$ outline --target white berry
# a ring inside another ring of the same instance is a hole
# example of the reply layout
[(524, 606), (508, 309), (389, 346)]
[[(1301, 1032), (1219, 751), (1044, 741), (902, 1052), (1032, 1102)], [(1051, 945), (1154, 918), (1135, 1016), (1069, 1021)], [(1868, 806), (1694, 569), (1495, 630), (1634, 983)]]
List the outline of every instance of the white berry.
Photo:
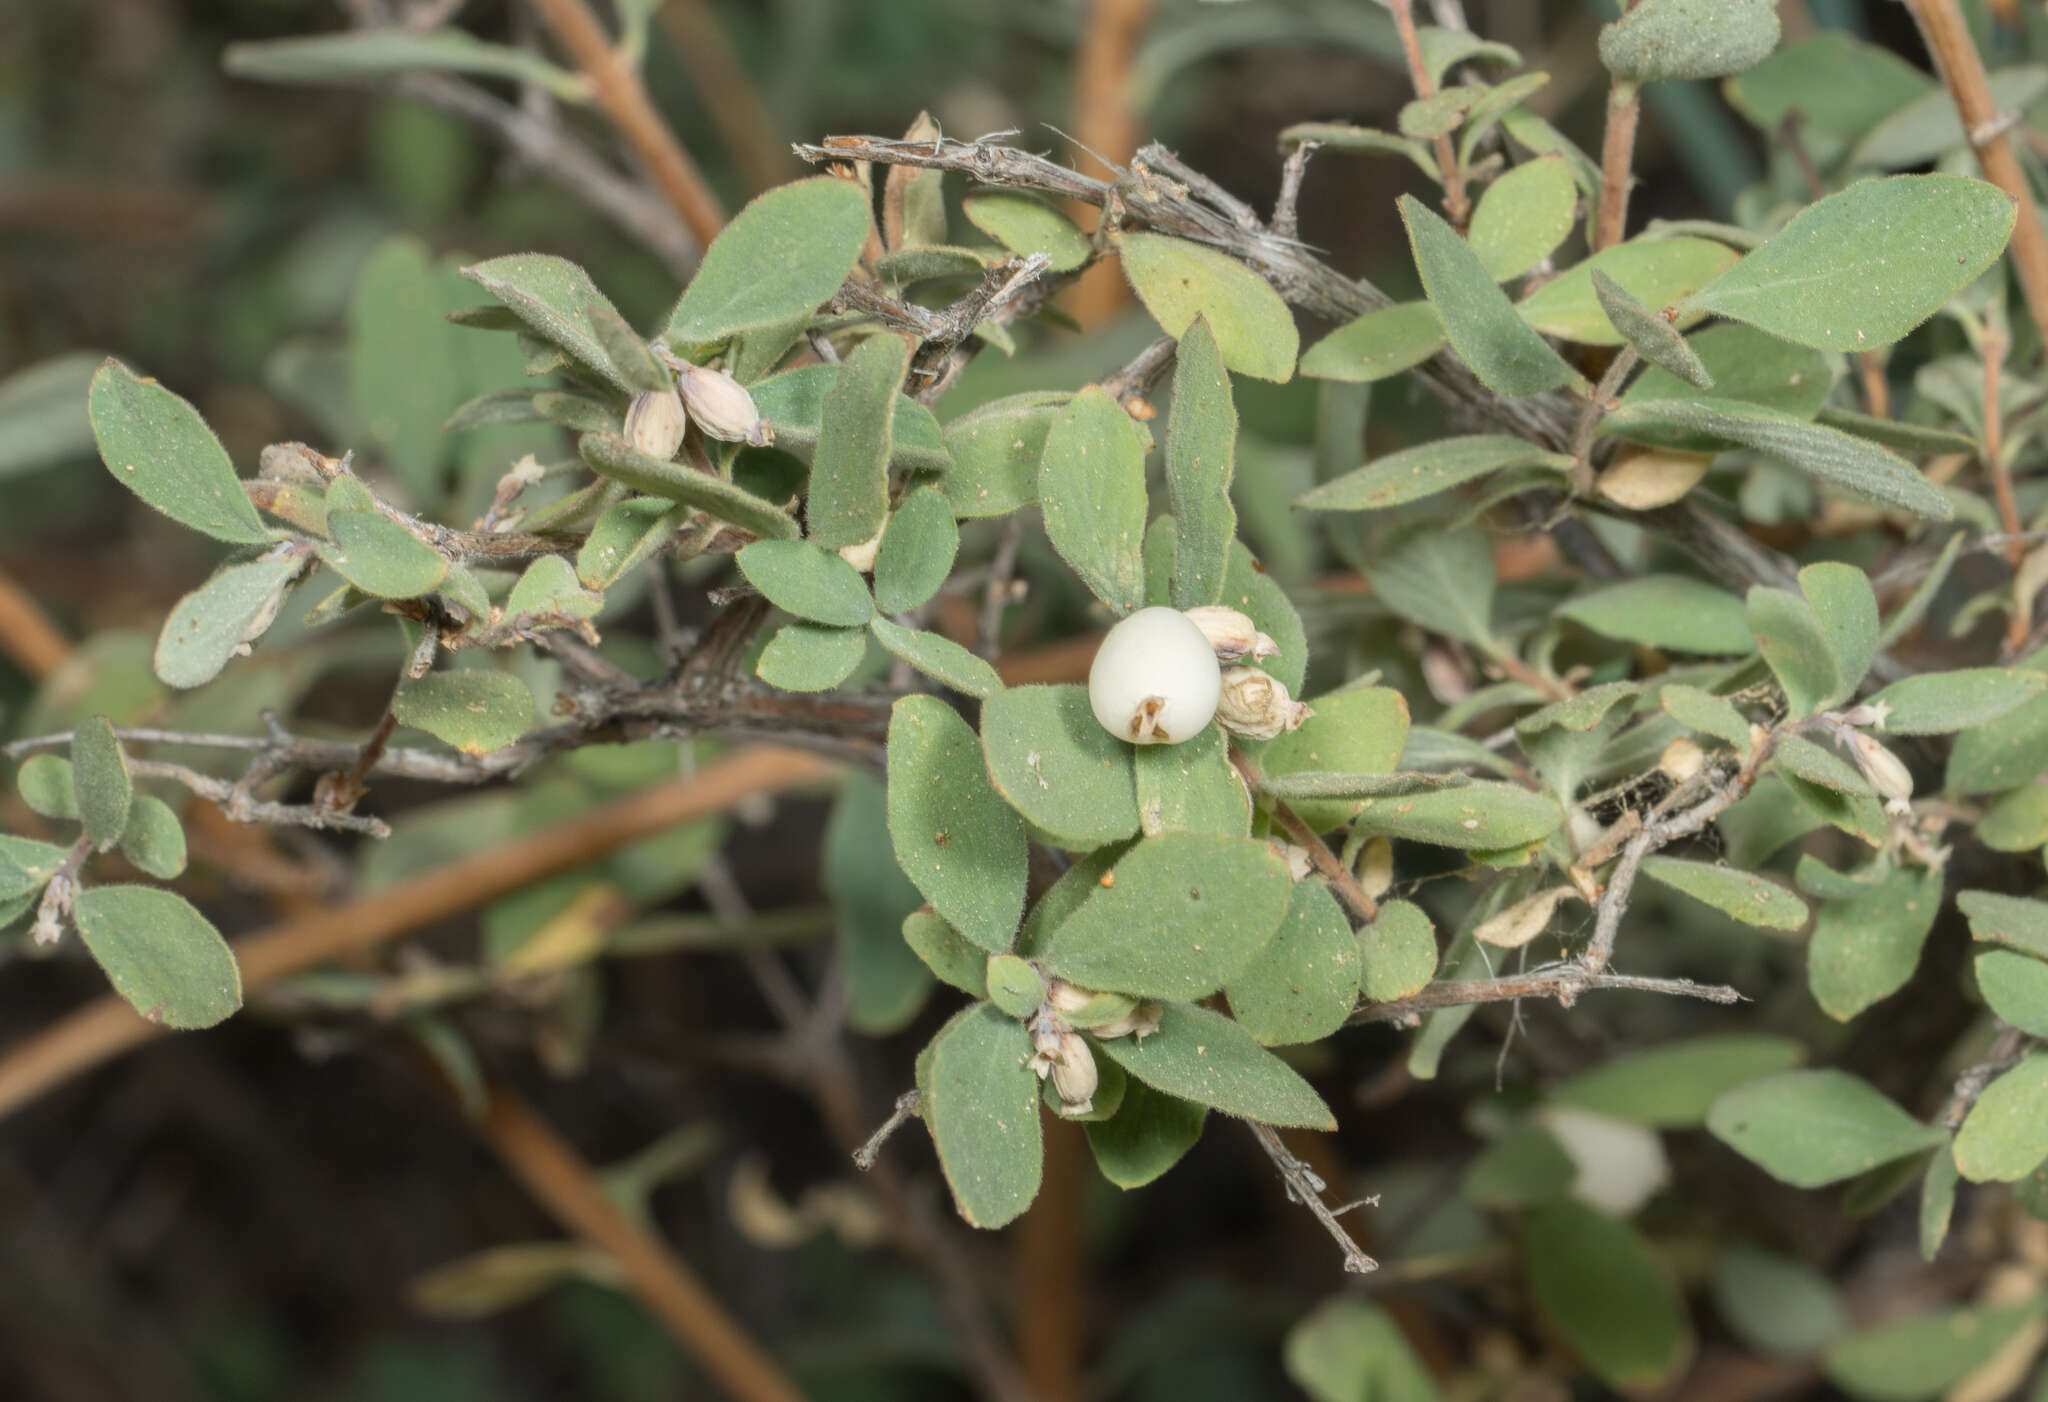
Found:
[(1177, 743), (1193, 737), (1211, 721), (1220, 697), (1221, 675), (1215, 652), (1201, 629), (1182, 612), (1164, 606), (1140, 609), (1114, 626), (1101, 642), (1089, 673), (1089, 699), (1097, 721), (1118, 738), (1138, 744)]

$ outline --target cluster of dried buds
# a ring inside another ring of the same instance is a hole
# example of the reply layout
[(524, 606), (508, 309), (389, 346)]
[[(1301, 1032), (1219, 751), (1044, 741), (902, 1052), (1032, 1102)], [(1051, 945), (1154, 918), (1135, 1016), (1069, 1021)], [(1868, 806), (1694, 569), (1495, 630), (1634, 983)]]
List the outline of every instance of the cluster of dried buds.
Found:
[(687, 427), (692, 423), (708, 438), (760, 447), (773, 443), (772, 428), (762, 419), (747, 389), (725, 371), (696, 365), (659, 347), (656, 352), (675, 374), (672, 388), (638, 393), (630, 403), (623, 425), (623, 437), (637, 451), (665, 461), (672, 459), (682, 446)]
[(1279, 646), (1239, 610), (1212, 604), (1183, 611), (1158, 606), (1138, 610), (1115, 625), (1103, 639), (1090, 670), (1089, 697), (1096, 718), (1111, 733), (1134, 744), (1174, 744), (1194, 737), (1214, 718), (1227, 732), (1247, 738), (1266, 739), (1297, 728), (1313, 711), (1291, 697), (1285, 684), (1254, 666), (1236, 665), (1276, 655)]
[(1045, 1000), (1025, 1023), (1034, 1048), (1029, 1065), (1041, 1080), (1050, 1079), (1066, 1115), (1091, 1114), (1099, 1077), (1093, 1051), (1078, 1029), (1085, 1030), (1097, 1039), (1111, 1040), (1128, 1035), (1141, 1040), (1159, 1027), (1161, 1012), (1157, 1005), (1140, 1003), (1122, 994), (1094, 992), (1056, 978), (1047, 980)]

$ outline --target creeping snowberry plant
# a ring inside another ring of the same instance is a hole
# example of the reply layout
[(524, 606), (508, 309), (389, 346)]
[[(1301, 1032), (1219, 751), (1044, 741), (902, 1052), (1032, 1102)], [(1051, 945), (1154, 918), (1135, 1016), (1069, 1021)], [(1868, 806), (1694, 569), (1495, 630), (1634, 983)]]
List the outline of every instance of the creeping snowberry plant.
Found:
[[(1412, 1029), (1405, 1073), (1429, 1079), (1480, 1006), (1527, 1000), (1661, 1008), (1652, 1041), (1488, 1112), (1466, 1196), (1523, 1215), (1532, 1294), (1592, 1370), (1618, 1386), (1668, 1378), (1687, 1348), (1683, 1298), (1634, 1214), (1667, 1173), (1657, 1134), (1701, 1128), (1784, 1183), (1887, 1198), (1919, 1182), (1921, 1247), (1939, 1251), (1961, 1185), (2013, 1183), (2027, 1212), (2048, 1210), (2048, 904), (2048, 625), (2040, 621), (2048, 241), (1996, 176), (2003, 134), (1970, 116), (1984, 81), (1957, 59), (1951, 92), (1890, 54), (1836, 32), (1781, 45), (1774, 5), (1746, 0), (1641, 0), (1599, 35), (1611, 89), (1597, 162), (1528, 105), (1547, 81), (1505, 46), (1396, 15), (1418, 93), (1390, 131), (1321, 123), (1280, 132), (1281, 200), (1269, 218), (1157, 147), (1099, 177), (995, 140), (835, 138), (798, 151), (823, 172), (761, 194), (719, 233), (659, 325), (631, 326), (579, 266), (541, 252), (448, 264), (399, 239), (364, 269), (336, 441), (273, 446), (246, 479), (186, 400), (116, 360), (92, 378), (90, 417), (108, 471), (152, 506), (231, 551), (215, 576), (166, 611), (153, 672), (179, 694), (334, 633), (391, 668), (389, 708), (359, 735), (310, 737), (275, 717), (235, 738), (89, 722), (12, 744), (21, 798), (57, 832), (0, 840), (0, 907), (44, 944), (77, 935), (136, 1009), (173, 1028), (216, 1023), (240, 1004), (236, 961), (206, 916), (167, 886), (99, 875), (111, 852), (162, 884), (185, 866), (173, 796), (188, 789), (239, 819), (384, 835), (364, 810), (387, 775), (468, 783), (532, 776), (571, 806), (644, 783), (700, 735), (821, 749), (843, 762), (822, 860), (850, 1023), (868, 1034), (930, 1027), (894, 1125), (920, 1117), (964, 1219), (999, 1228), (1034, 1201), (1048, 1116), (1081, 1121), (1100, 1173), (1124, 1189), (1155, 1180), (1219, 1122), (1244, 1121), (1356, 1270), (1372, 1263), (1273, 1128), (1335, 1129), (1328, 1046), (1361, 1022)], [(1765, 137), (1773, 160), (1726, 222), (1629, 222), (1630, 149), (1645, 89), (1711, 78)], [(725, 838), (701, 831), (603, 871), (615, 919), (578, 904), (588, 871), (486, 921), (485, 972), (559, 972), (665, 946), (663, 907)], [(1296, 235), (1303, 184), (1395, 155), (1435, 188), (1397, 201), (1418, 294), (1403, 302), (1336, 270)], [(1838, 1031), (1894, 996), (1965, 1002), (1933, 1064), (1881, 1090), (1845, 1066)], [(1059, 292), (1098, 263), (1118, 264), (1147, 317), (1144, 335), (1082, 373), (1056, 356)], [(1734, 1328), (1768, 1331), (1766, 1300), (1830, 1288), (1796, 1263), (1754, 1252), (1716, 1268)], [(1844, 1329), (1811, 1338), (1844, 1388), (1863, 1391), (1898, 1341)], [(1946, 1387), (2033, 1317), (2002, 1305), (1969, 1348), (1930, 1364)], [(1343, 1307), (1298, 1335), (1297, 1370), (1334, 1397), (1325, 1334), (1358, 1324)], [(1252, 424), (1304, 379), (1313, 430), (1291, 444)], [(1914, 973), (1932, 936), (1970, 950), (1971, 988)], [(244, 72), (304, 78), (315, 41), (239, 55)], [(180, 743), (249, 753), (239, 778), (154, 758)]]

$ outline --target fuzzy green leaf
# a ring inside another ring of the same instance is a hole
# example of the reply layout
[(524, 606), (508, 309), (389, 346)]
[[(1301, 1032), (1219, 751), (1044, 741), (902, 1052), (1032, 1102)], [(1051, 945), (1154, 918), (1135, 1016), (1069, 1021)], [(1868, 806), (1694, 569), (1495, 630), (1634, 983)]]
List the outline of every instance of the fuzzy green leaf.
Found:
[(1824, 700), (1830, 704), (1848, 697), (1863, 679), (1877, 650), (1879, 623), (1875, 595), (1867, 576), (1856, 566), (1838, 562), (1825, 562), (1803, 567), (1798, 574), (1800, 586), (1813, 609), (1834, 659), (1840, 679), (1838, 690)]
[(1670, 321), (1645, 306), (1597, 267), (1590, 272), (1595, 293), (1602, 310), (1619, 335), (1649, 364), (1662, 369), (1701, 390), (1714, 388), (1713, 375)]
[(579, 265), (554, 255), (531, 253), (500, 256), (462, 269), (462, 274), (482, 287), (542, 339), (561, 348), (578, 363), (625, 394), (636, 388), (618, 373), (593, 322), (593, 308), (601, 308), (617, 317), (616, 311)]
[(879, 532), (886, 521), (893, 423), (899, 392), (908, 369), (911, 346), (894, 335), (879, 334), (866, 339), (845, 359), (824, 398), (820, 434), (813, 458), (807, 509), (809, 537), (819, 545), (834, 548), (865, 544)]
[(247, 497), (224, 447), (191, 404), (153, 379), (136, 376), (110, 358), (92, 378), (87, 405), (99, 453), (112, 476), (151, 506), (192, 529), (233, 544), (257, 544), (269, 541), (269, 534)]
[(1716, 864), (1655, 855), (1645, 858), (1641, 874), (1665, 886), (1675, 889), (1744, 923), (1770, 929), (1795, 930), (1804, 925), (1809, 915), (1805, 902), (1787, 888), (1756, 874)]
[(1428, 359), (1446, 344), (1445, 332), (1435, 309), (1426, 300), (1387, 307), (1366, 314), (1327, 334), (1303, 354), (1299, 370), (1306, 377), (1352, 382), (1371, 382), (1399, 373)]
[(898, 862), (939, 914), (976, 945), (995, 953), (1009, 950), (1023, 908), (1027, 873), (1027, 844), (1022, 820), (1004, 801), (987, 778), (979, 736), (949, 707), (933, 696), (907, 696), (894, 704), (887, 746), (889, 825)]
[(1987, 1004), (1997, 1016), (2031, 1036), (2048, 1038), (2048, 963), (2014, 951), (1999, 949), (1979, 954), (1975, 961), (1978, 986)]
[(1168, 1094), (1233, 1115), (1267, 1124), (1334, 1130), (1335, 1120), (1316, 1092), (1284, 1062), (1261, 1046), (1243, 1027), (1219, 1013), (1188, 1004), (1169, 1002), (1163, 1008), (1159, 1029), (1142, 1040), (1127, 1036), (1097, 1044), (1135, 1079)]
[(1993, 722), (2048, 689), (2048, 675), (2026, 670), (1986, 667), (1923, 674), (1898, 680), (1869, 698), (1869, 704), (1891, 707), (1882, 729), (1891, 734), (1915, 735), (1947, 733)]
[(17, 792), (31, 811), (42, 817), (76, 822), (80, 817), (73, 766), (69, 760), (54, 754), (40, 753), (22, 761), (15, 777)]
[(1838, 1292), (1826, 1276), (1797, 1260), (1741, 1244), (1731, 1244), (1717, 1253), (1711, 1286), (1718, 1310), (1740, 1341), (1769, 1354), (1792, 1356), (1813, 1354), (1848, 1329), (1848, 1319)]
[(2004, 248), (2016, 220), (2013, 200), (1996, 186), (1957, 174), (1893, 176), (1860, 182), (1807, 206), (1773, 237), (1692, 296), (1691, 306), (1739, 320), (1796, 343), (1838, 351), (1876, 350), (1905, 336), (1989, 267)]
[(848, 776), (825, 828), (821, 864), (822, 881), (834, 911), (840, 965), (846, 979), (848, 1023), (864, 1035), (879, 1036), (902, 1029), (921, 1009), (932, 987), (932, 976), (906, 939), (908, 923), (924, 899), (895, 862), (887, 831), (885, 785), (870, 774), (854, 770)]
[[(901, 932), (904, 942), (939, 980), (978, 999), (987, 998), (985, 971), (989, 955), (961, 936), (943, 919), (928, 909), (918, 909), (902, 921)], [(896, 869), (892, 855), (891, 866)]]
[(1316, 1402), (1440, 1402), (1441, 1395), (1429, 1370), (1412, 1352), (1400, 1327), (1383, 1307), (1348, 1293), (1330, 1298), (1290, 1330), (1282, 1350), (1287, 1375)]
[(1431, 631), (1480, 647), (1491, 645), (1491, 616), (1495, 577), (1491, 545), (1483, 532), (1473, 527), (1446, 528), (1442, 521), (1418, 520), (1390, 529), (1364, 561), (1364, 572), (1375, 595), (1391, 610)]
[(958, 1013), (931, 1042), (928, 1075), (920, 1078), (925, 1095), (921, 1111), (961, 1214), (972, 1225), (992, 1230), (1011, 1222), (1028, 1207), (1038, 1189), (1043, 1168), (1038, 1083), (1027, 1065), (1032, 1047), (1022, 1024), (983, 1002)]
[(1910, 979), (1941, 902), (1942, 873), (1900, 866), (1865, 894), (1821, 904), (1808, 945), (1808, 977), (1815, 999), (1830, 1016), (1844, 1021), (1898, 990)]
[(1383, 902), (1376, 920), (1356, 932), (1361, 958), (1361, 987), (1364, 998), (1372, 1002), (1392, 1001), (1420, 991), (1436, 973), (1438, 961), (1436, 934), (1428, 916), (1418, 907), (1407, 901)]
[(1749, 723), (1740, 711), (1728, 700), (1691, 686), (1672, 684), (1663, 687), (1658, 694), (1660, 707), (1671, 717), (1689, 730), (1721, 740), (1746, 757), (1750, 747)]
[(1494, 280), (1505, 281), (1521, 276), (1553, 252), (1572, 230), (1579, 192), (1564, 158), (1550, 154), (1517, 167), (1490, 183), (1473, 210), (1467, 239)]
[(1166, 488), (1177, 528), (1177, 552), (1172, 581), (1172, 606), (1183, 609), (1216, 603), (1223, 592), (1231, 546), (1237, 535), (1237, 518), (1230, 497), (1238, 423), (1228, 372), (1206, 317), (1198, 316), (1179, 341), (1165, 452)]
[(392, 702), (393, 713), (401, 723), (423, 730), (466, 754), (481, 757), (522, 737), (534, 720), (534, 695), (525, 682), (510, 673), (479, 668), (429, 672), (400, 686)]
[[(786, 370), (749, 387), (756, 409), (775, 434), (775, 447), (808, 465), (813, 461), (822, 427), (826, 396), (838, 379), (839, 365), (808, 365)], [(936, 417), (928, 408), (899, 392), (895, 401), (890, 440), (891, 469), (908, 472), (944, 473), (950, 470), (952, 460)]]
[(162, 880), (173, 880), (184, 872), (187, 861), (187, 847), (182, 827), (175, 812), (163, 801), (148, 795), (138, 795), (134, 800), (119, 844), (122, 855), (144, 873)]
[(1570, 457), (1503, 434), (1443, 438), (1393, 453), (1324, 483), (1297, 499), (1296, 506), (1311, 510), (1342, 511), (1379, 510), (1425, 498), (1496, 472), (1524, 468), (1542, 468), (1562, 472), (1572, 466)]
[(788, 514), (742, 488), (704, 472), (638, 452), (617, 435), (590, 433), (578, 438), (578, 451), (584, 461), (599, 473), (636, 490), (694, 507), (765, 539), (787, 539), (798, 535), (798, 525)]
[(1619, 79), (1631, 82), (1720, 78), (1752, 68), (1770, 54), (1779, 38), (1779, 20), (1773, 0), (1642, 0), (1601, 30), (1598, 47), (1602, 64)]
[(879, 615), (870, 620), (869, 628), (875, 639), (889, 652), (928, 676), (964, 694), (987, 700), (1003, 688), (1002, 680), (989, 663), (955, 642), (936, 633), (907, 629)]
[[(1357, 775), (1387, 774), (1398, 768), (1410, 723), (1407, 701), (1399, 692), (1387, 687), (1356, 687), (1314, 699), (1314, 714), (1295, 731), (1279, 736), (1259, 750), (1258, 764), (1269, 779), (1300, 772), (1339, 772)], [(1294, 811), (1316, 832), (1328, 831), (1356, 815), (1364, 800), (1293, 800)]]
[(1563, 813), (1553, 798), (1512, 784), (1481, 781), (1449, 790), (1363, 800), (1355, 830), (1460, 849), (1494, 851), (1529, 845), (1547, 836), (1563, 823)]
[(1958, 1132), (1954, 1146), (1955, 1162), (1962, 1176), (1972, 1181), (2014, 1181), (2026, 1176), (2048, 1158), (2048, 1053), (2035, 1052), (1984, 1088)]
[(819, 624), (798, 620), (785, 625), (770, 638), (756, 662), (756, 674), (765, 682), (784, 690), (809, 693), (829, 690), (842, 684), (855, 672), (865, 655), (868, 634), (866, 629)]
[(419, 597), (434, 590), (448, 574), (449, 561), (413, 532), (379, 511), (330, 511), (327, 522), (333, 544), (321, 548), (322, 559), (352, 585), (366, 593), (383, 598), (406, 599)]
[(1154, 233), (1127, 233), (1118, 242), (1123, 268), (1140, 300), (1168, 335), (1182, 337), (1198, 316), (1207, 319), (1224, 363), (1231, 371), (1261, 379), (1284, 382), (1292, 376), (1300, 342), (1291, 311), (1266, 280), (1220, 250)]
[(1929, 1311), (1842, 1338), (1825, 1353), (1824, 1370), (1829, 1380), (1844, 1391), (1866, 1402), (1928, 1402), (1988, 1363), (2022, 1329), (2041, 1316), (2048, 1298), (2038, 1294), (2015, 1304)]
[(1661, 1382), (1676, 1370), (1687, 1348), (1687, 1328), (1682, 1299), (1668, 1267), (1635, 1229), (1580, 1202), (1561, 1198), (1531, 1207), (1524, 1219), (1522, 1252), (1531, 1293), (1537, 1305), (1578, 1352), (1589, 1368), (1612, 1388), (1624, 1391)]
[(924, 486), (907, 494), (886, 525), (874, 566), (874, 601), (884, 613), (895, 614), (915, 609), (931, 599), (949, 575), (959, 547), (959, 535), (950, 504), (940, 491)]
[(863, 627), (874, 614), (875, 604), (859, 572), (837, 554), (808, 541), (759, 541), (742, 549), (735, 559), (742, 573), (772, 604), (801, 619), (844, 628)]
[(77, 807), (86, 838), (102, 848), (119, 840), (126, 827), (134, 792), (126, 757), (110, 722), (103, 716), (92, 716), (75, 728), (70, 749)]
[(1114, 1116), (1105, 1121), (1088, 1123), (1085, 1130), (1098, 1167), (1107, 1181), (1125, 1190), (1145, 1186), (1166, 1172), (1200, 1139), (1207, 1108), (1153, 1089), (1135, 1080), (1128, 1082), (1122, 1103)]
[(1944, 1132), (1915, 1120), (1862, 1079), (1835, 1069), (1789, 1071), (1755, 1080), (1721, 1095), (1708, 1112), (1707, 1127), (1716, 1137), (1781, 1181), (1803, 1188), (1821, 1187), (1856, 1176), (1880, 1165), (1942, 1143)]
[(850, 182), (823, 176), (791, 182), (762, 194), (739, 211), (714, 240), (669, 318), (665, 338), (677, 349), (720, 343), (743, 333), (786, 332), (785, 346), (801, 332), (803, 321), (838, 290), (858, 260), (873, 223), (864, 189)]
[(602, 597), (582, 589), (569, 562), (562, 556), (546, 555), (534, 560), (521, 575), (505, 598), (503, 608), (506, 618), (524, 618), (534, 625), (562, 618), (592, 618), (601, 606)]
[[(1691, 236), (1629, 242), (1605, 249), (1538, 288), (1518, 304), (1519, 315), (1536, 331), (1586, 345), (1620, 345), (1624, 339), (1612, 322), (1593, 283), (1593, 273), (1601, 273), (1650, 314), (1677, 303), (1727, 269), (1739, 255), (1723, 243)], [(1678, 325), (1690, 325), (1704, 314), (1682, 308)]]
[(953, 467), (936, 483), (961, 519), (1004, 515), (1038, 500), (1040, 458), (1049, 432), (1071, 397), (1063, 392), (1038, 391), (991, 400), (945, 425), (945, 443), (952, 456)]
[(1048, 538), (1089, 589), (1118, 613), (1128, 613), (1143, 604), (1144, 585), (1142, 554), (1146, 508), (1144, 460), (1147, 438), (1114, 398), (1100, 387), (1091, 385), (1074, 397), (1048, 432), (1040, 461), (1038, 486)]
[(1588, 593), (1560, 607), (1557, 614), (1606, 637), (1684, 653), (1744, 655), (1754, 650), (1743, 599), (1702, 581), (1681, 575), (1648, 575)]
[(1208, 832), (1241, 837), (1248, 834), (1252, 810), (1251, 799), (1243, 781), (1228, 759), (1228, 738), (1220, 727), (1210, 726), (1184, 742), (1130, 747), (1141, 829), (1148, 837), (1165, 832)]
[(1968, 921), (1974, 939), (2005, 946), (2042, 959), (2048, 959), (2048, 903), (1983, 891), (1962, 891), (1957, 894), (1956, 903)]
[(208, 1027), (223, 1021), (242, 1005), (241, 981), (235, 958), (218, 931), (193, 905), (171, 891), (152, 887), (121, 885), (93, 887), (78, 893), (74, 918), (85, 944), (117, 992), (150, 1022), (176, 1029)]
[(688, 507), (661, 497), (632, 497), (608, 507), (592, 526), (576, 557), (576, 577), (584, 587), (601, 593), (662, 548), (688, 518)]
[(1504, 395), (1523, 396), (1558, 388), (1579, 377), (1516, 311), (1478, 256), (1444, 220), (1412, 196), (1403, 195), (1399, 202), (1418, 272), (1454, 350), (1487, 386)]
[(1759, 585), (1751, 588), (1747, 600), (1748, 624), (1764, 657), (1785, 693), (1792, 716), (1810, 715), (1842, 690), (1842, 677), (1823, 627), (1808, 599), (1791, 591)]
[(1760, 1034), (1723, 1034), (1698, 1037), (1617, 1057), (1564, 1081), (1551, 1093), (1551, 1100), (1632, 1123), (1663, 1129), (1693, 1128), (1704, 1124), (1717, 1097), (1750, 1081), (1793, 1069), (1805, 1059), (1805, 1046), (1789, 1038)]
[(1068, 272), (1078, 269), (1090, 258), (1089, 238), (1054, 207), (1028, 195), (1003, 191), (990, 191), (973, 194), (963, 201), (963, 210), (969, 222), (1017, 255), (1047, 254), (1049, 271)]
[(1134, 835), (1140, 829), (1131, 762), (1132, 748), (1109, 733), (1094, 717), (1085, 686), (1071, 684), (1006, 688), (988, 697), (983, 707), (981, 726), (989, 776), (1010, 804), (1030, 822), (1064, 844), (1083, 851)]
[(1295, 882), (1287, 911), (1277, 931), (1243, 971), (1228, 982), (1225, 991), (1233, 1018), (1264, 1045), (1283, 1045), (1321, 1040), (1342, 1027), (1357, 1002), (1360, 977), (1359, 943), (1342, 908), (1320, 880)]

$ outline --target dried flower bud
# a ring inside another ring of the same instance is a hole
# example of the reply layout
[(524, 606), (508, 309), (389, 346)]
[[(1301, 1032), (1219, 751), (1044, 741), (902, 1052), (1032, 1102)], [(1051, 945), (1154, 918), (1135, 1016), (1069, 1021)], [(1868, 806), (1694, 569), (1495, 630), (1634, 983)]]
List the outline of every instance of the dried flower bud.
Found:
[(1870, 727), (1881, 730), (1885, 728), (1885, 722), (1893, 708), (1889, 703), (1879, 701), (1862, 703), (1843, 711), (1832, 713), (1831, 718), (1845, 725), (1856, 727)]
[(707, 436), (724, 441), (743, 442), (756, 447), (765, 446), (773, 441), (772, 430), (761, 418), (749, 393), (735, 378), (721, 371), (682, 362), (676, 372), (677, 388), (690, 417)]
[(1913, 779), (1905, 764), (1891, 751), (1874, 739), (1860, 732), (1850, 731), (1847, 735), (1854, 760), (1879, 794), (1886, 799), (1888, 810), (1896, 811), (1903, 808), (1913, 793)]
[(1292, 699), (1285, 684), (1265, 672), (1249, 667), (1235, 667), (1224, 673), (1216, 714), (1218, 722), (1230, 733), (1252, 739), (1271, 739), (1282, 733), (1295, 730), (1314, 713), (1311, 707)]
[(682, 444), (687, 422), (683, 400), (674, 389), (641, 392), (631, 401), (624, 420), (623, 436), (629, 445), (637, 451), (664, 461), (672, 460)]
[(1124, 1016), (1094, 1029), (1094, 1035), (1101, 1040), (1112, 1040), (1128, 1035), (1139, 1041), (1157, 1031), (1161, 1022), (1162, 1012), (1160, 1005), (1153, 1003), (1140, 1003)]
[(1209, 641), (1219, 661), (1234, 662), (1248, 658), (1255, 661), (1276, 655), (1279, 650), (1277, 644), (1270, 636), (1258, 631), (1250, 617), (1239, 611), (1222, 605), (1207, 605), (1183, 611)]
[(1307, 849), (1296, 844), (1281, 842), (1268, 843), (1286, 862), (1291, 878), (1296, 881), (1304, 880), (1313, 869), (1312, 859)]
[(1375, 900), (1379, 900), (1391, 890), (1393, 883), (1393, 851), (1390, 838), (1382, 835), (1369, 839), (1360, 850), (1355, 865), (1356, 874), (1361, 888)]
[(1099, 723), (1120, 739), (1139, 744), (1180, 743), (1200, 732), (1215, 713), (1221, 681), (1213, 651), (1200, 629), (1181, 612), (1163, 606), (1138, 610), (1111, 628), (1098, 649), (1090, 669), (1088, 686), (1091, 708)]
[(1698, 775), (1704, 763), (1704, 753), (1699, 745), (1688, 737), (1681, 736), (1671, 741), (1661, 753), (1658, 765), (1660, 771), (1676, 783), (1683, 783)]
[(1525, 898), (1481, 923), (1473, 934), (1479, 941), (1503, 948), (1518, 948), (1530, 942), (1547, 926), (1558, 905), (1568, 898), (1577, 898), (1579, 893), (1570, 885), (1561, 885)]
[(1084, 1038), (1071, 1031), (1062, 1035), (1052, 1061), (1051, 1079), (1066, 1111), (1073, 1114), (1085, 1114), (1093, 1111), (1092, 1098), (1098, 1086), (1099, 1073), (1093, 1055)]

